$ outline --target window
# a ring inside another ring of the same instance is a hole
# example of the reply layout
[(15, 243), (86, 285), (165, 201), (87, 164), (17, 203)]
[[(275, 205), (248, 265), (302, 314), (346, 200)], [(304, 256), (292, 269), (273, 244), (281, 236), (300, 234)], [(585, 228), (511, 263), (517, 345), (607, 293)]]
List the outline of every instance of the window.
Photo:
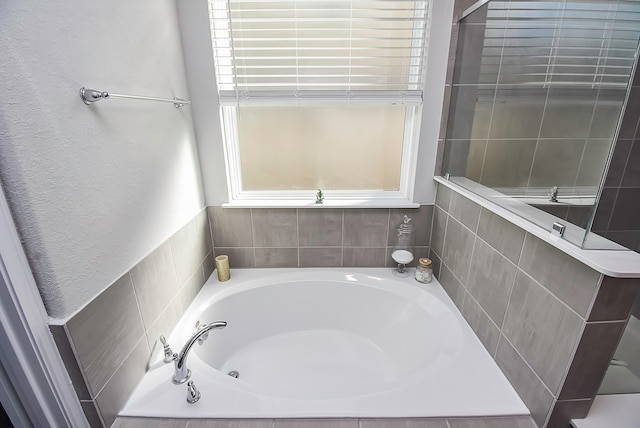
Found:
[(406, 200), (411, 198), (426, 69), (426, 51), (430, 20), (431, 4), (425, 1), (380, 0), (209, 0), (209, 7), (217, 84), (222, 114), (231, 200), (309, 200), (317, 189), (322, 189), (328, 199), (369, 200), (373, 199)]

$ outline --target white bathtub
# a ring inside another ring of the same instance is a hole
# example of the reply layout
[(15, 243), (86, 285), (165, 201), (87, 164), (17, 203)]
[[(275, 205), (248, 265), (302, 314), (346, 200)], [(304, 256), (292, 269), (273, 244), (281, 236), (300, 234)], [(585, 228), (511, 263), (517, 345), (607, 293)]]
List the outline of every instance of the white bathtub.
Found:
[[(525, 415), (529, 412), (439, 284), (420, 284), (412, 278), (400, 279), (393, 276), (390, 269), (235, 269), (229, 282), (219, 284), (214, 275), (210, 278), (168, 339), (176, 353), (195, 331), (196, 324), (221, 320), (229, 323), (225, 329), (211, 331), (203, 346), (194, 345), (187, 362), (193, 380), (201, 393), (201, 399), (195, 404), (186, 403), (186, 385), (172, 385), (173, 364), (165, 365), (159, 360), (153, 364), (120, 414), (126, 416), (203, 418), (303, 417), (421, 417)], [(233, 370), (240, 372), (237, 379), (226, 374)]]

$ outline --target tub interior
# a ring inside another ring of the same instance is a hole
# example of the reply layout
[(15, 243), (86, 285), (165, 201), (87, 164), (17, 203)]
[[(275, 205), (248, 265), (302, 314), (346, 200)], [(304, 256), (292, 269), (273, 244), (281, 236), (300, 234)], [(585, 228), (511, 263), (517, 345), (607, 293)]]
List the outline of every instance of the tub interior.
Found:
[(201, 324), (221, 319), (228, 322), (226, 329), (214, 331), (205, 343), (191, 351), (200, 359), (214, 369), (224, 373), (239, 371), (239, 379), (232, 380), (251, 390), (274, 396), (298, 398), (336, 398), (370, 393), (392, 388), (415, 377), (417, 373), (430, 369), (443, 369), (460, 347), (459, 333), (441, 327), (456, 325), (451, 313), (440, 301), (427, 295), (397, 294), (363, 283), (310, 280), (278, 283), (251, 289), (219, 299), (200, 315)]

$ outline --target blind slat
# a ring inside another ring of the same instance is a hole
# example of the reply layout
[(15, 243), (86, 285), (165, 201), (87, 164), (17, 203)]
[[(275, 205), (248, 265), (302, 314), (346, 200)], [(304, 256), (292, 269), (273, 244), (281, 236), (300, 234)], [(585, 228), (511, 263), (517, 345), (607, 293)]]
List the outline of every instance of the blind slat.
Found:
[(415, 104), (421, 102), (426, 63), (425, 59), (431, 7), (430, 1), (366, 0), (290, 1), (209, 0), (209, 11), (217, 80), (221, 103), (290, 103), (352, 101), (380, 102), (390, 104)]

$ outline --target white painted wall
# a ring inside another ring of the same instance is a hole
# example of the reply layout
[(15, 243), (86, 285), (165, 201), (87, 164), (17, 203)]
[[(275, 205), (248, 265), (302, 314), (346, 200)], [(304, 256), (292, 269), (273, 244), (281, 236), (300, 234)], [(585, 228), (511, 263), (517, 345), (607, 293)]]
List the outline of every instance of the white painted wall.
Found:
[(189, 106), (178, 111), (170, 104), (123, 100), (105, 100), (88, 107), (81, 102), (77, 92), (81, 86), (108, 91), (166, 97), (188, 97), (175, 0), (99, 1), (70, 0), (65, 2), (6, 0), (0, 4), (0, 174), (49, 315), (55, 317), (66, 316), (87, 302), (193, 217), (204, 205), (197, 152)]
[[(214, 69), (207, 0), (177, 0), (184, 47), (185, 65), (191, 90), (194, 114), (194, 124), (198, 142), (206, 201), (207, 205), (220, 205), (229, 201), (226, 181), (225, 156), (223, 144)], [(443, 101), (453, 9), (453, 1), (435, 0), (433, 6), (430, 40), (428, 50), (427, 79), (417, 162), (416, 178), (413, 201), (424, 204), (433, 204), (435, 200), (435, 184), (433, 178), (437, 154), (437, 145)]]

